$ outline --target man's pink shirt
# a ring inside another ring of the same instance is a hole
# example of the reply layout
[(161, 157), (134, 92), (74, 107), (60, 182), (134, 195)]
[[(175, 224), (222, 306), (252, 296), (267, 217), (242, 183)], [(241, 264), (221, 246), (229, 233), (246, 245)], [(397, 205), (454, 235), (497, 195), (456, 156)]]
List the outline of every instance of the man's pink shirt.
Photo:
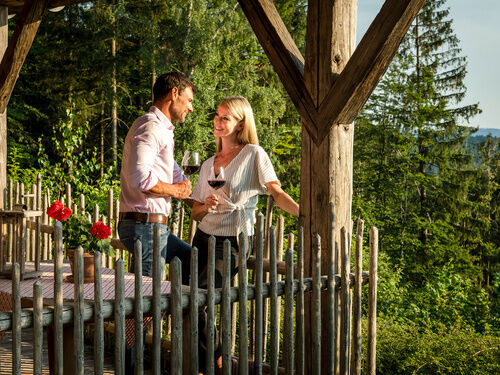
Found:
[(170, 214), (171, 198), (152, 196), (144, 193), (161, 181), (172, 184), (186, 179), (181, 170), (174, 159), (174, 138), (173, 134), (174, 126), (158, 107), (152, 106), (149, 111), (135, 121), (127, 134), (124, 145), (120, 177), (121, 183), (120, 212), (142, 212)]

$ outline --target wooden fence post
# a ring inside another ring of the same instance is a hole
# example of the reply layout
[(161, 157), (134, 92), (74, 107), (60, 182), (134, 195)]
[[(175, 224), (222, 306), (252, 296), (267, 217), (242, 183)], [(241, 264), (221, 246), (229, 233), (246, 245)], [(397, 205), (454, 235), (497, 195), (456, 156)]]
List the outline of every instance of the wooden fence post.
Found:
[(143, 273), (142, 262), (142, 241), (135, 241), (134, 268), (134, 278), (135, 282), (134, 297), (134, 315), (135, 331), (134, 354), (135, 358), (134, 365), (134, 373), (138, 375), (143, 375), (143, 352), (144, 348), (143, 337), (143, 309), (142, 286), (142, 277)]
[(376, 375), (376, 323), (377, 301), (377, 282), (378, 278), (377, 271), (378, 241), (378, 229), (374, 226), (370, 232), (369, 276), (369, 287), (368, 310), (368, 323), (367, 346), (367, 373), (370, 375)]
[(94, 374), (103, 374), (104, 352), (104, 323), (102, 311), (103, 300), (102, 291), (102, 281), (101, 277), (102, 271), (102, 254), (98, 250), (94, 255), (94, 324), (95, 328), (94, 337)]
[(239, 365), (240, 374), (248, 374), (248, 298), (247, 265), (248, 243), (247, 237), (244, 233), (240, 233), (239, 240), (239, 245), (240, 247), (238, 256), (239, 278), (239, 325)]
[(353, 315), (352, 338), (351, 361), (351, 375), (361, 375), (361, 359), (362, 339), (361, 335), (362, 293), (362, 271), (363, 263), (362, 265), (363, 251), (363, 238), (364, 222), (360, 218), (357, 222), (356, 249), (355, 260), (356, 258), (355, 271), (355, 280), (353, 302)]

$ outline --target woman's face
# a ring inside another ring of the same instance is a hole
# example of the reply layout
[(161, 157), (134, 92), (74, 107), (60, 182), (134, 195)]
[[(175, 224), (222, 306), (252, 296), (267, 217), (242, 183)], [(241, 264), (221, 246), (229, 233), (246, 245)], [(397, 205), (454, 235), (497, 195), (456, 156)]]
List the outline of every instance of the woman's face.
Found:
[(213, 136), (218, 137), (236, 136), (238, 131), (241, 130), (242, 125), (240, 123), (231, 113), (227, 107), (220, 105), (214, 117), (213, 124), (214, 122), (214, 129)]

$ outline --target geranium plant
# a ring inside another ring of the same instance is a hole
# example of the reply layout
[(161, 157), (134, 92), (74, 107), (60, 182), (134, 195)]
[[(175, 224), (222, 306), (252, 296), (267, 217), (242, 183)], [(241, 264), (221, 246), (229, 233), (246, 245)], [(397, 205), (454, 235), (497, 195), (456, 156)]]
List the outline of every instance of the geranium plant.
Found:
[(114, 250), (110, 245), (111, 228), (100, 221), (92, 224), (87, 216), (80, 214), (72, 214), (71, 210), (63, 205), (61, 201), (56, 201), (46, 209), (48, 216), (62, 222), (63, 226), (63, 241), (68, 249), (75, 249), (81, 245), (85, 252), (93, 254), (97, 251), (109, 255), (114, 255)]

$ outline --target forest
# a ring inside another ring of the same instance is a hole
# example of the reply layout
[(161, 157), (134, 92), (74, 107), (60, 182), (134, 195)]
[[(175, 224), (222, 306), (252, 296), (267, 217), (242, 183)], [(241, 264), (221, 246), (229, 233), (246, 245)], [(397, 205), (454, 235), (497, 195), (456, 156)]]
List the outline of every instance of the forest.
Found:
[[(447, 0), (428, 0), (411, 26), (393, 62), (355, 122), (353, 194), (352, 216), (380, 229), (377, 370), (381, 374), (500, 374), (500, 138), (489, 136), (470, 141), (477, 129), (469, 126), (469, 121), (481, 111), (480, 104), (463, 105), (467, 61), (454, 30)], [(39, 172), (52, 197), (61, 196), (68, 180), (76, 194), (85, 193), (89, 206), (99, 202), (104, 207), (110, 186), (118, 195), (121, 153), (125, 136), (133, 121), (152, 105), (151, 85), (165, 71), (178, 70), (188, 75), (197, 87), (193, 111), (175, 131), (177, 162), (185, 149), (200, 151), (202, 161), (216, 152), (212, 132), (212, 118), (220, 99), (232, 95), (243, 95), (251, 102), (256, 118), (260, 144), (268, 152), (284, 189), (298, 202), (300, 190), (301, 121), (236, 0), (134, 0), (96, 1), (46, 13), (8, 105), (8, 177), (31, 185)], [(275, 4), (297, 45), (304, 52), (307, 0), (275, 0)], [(286, 218), (286, 232), (297, 232), (297, 220), (280, 211)], [(10, 20), (9, 31), (15, 28), (16, 18)]]

